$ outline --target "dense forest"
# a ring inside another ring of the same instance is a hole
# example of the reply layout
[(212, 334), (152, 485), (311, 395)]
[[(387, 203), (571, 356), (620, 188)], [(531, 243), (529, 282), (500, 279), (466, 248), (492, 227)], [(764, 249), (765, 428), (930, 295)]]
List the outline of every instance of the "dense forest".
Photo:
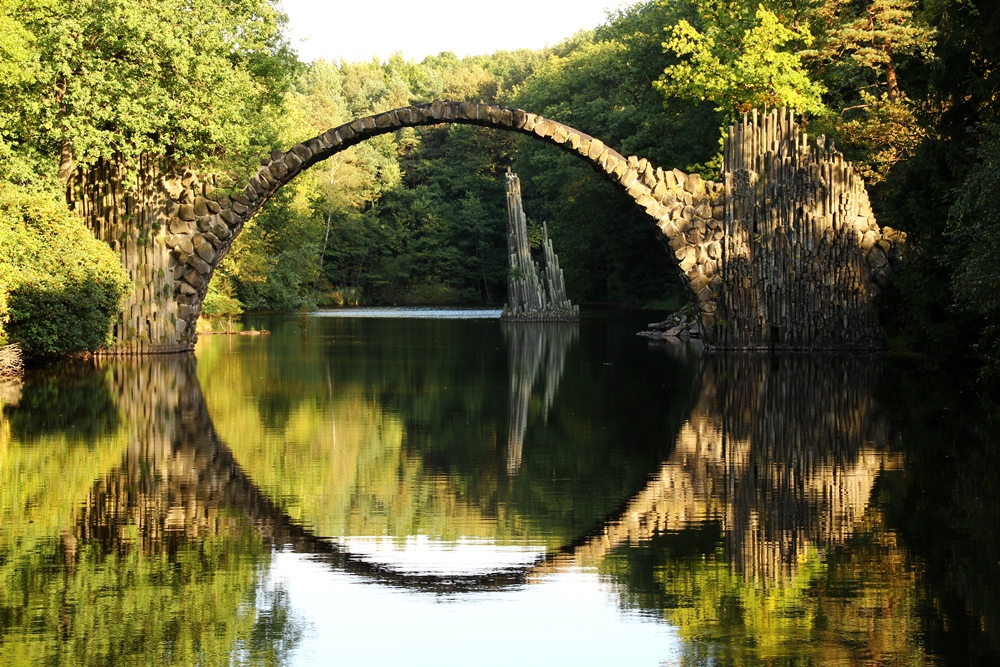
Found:
[[(435, 99), (471, 100), (517, 107), (572, 125), (627, 154), (643, 155), (657, 164), (716, 178), (720, 167), (721, 128), (748, 108), (785, 105), (807, 115), (810, 135), (826, 134), (858, 165), (868, 184), (879, 221), (908, 233), (907, 265), (881, 298), (883, 318), (895, 346), (922, 351), (974, 352), (1000, 360), (1000, 211), (993, 197), (1000, 178), (1000, 7), (984, 0), (649, 0), (609, 15), (605, 24), (548, 48), (458, 58), (447, 51), (414, 63), (396, 55), (386, 61), (301, 63), (286, 40), (280, 6), (270, 0), (229, 3), (218, 0), (76, 0), (0, 0), (0, 342), (16, 341), (37, 357), (99, 346), (127, 286), (108, 249), (95, 242), (63, 205), (65, 183), (73, 170), (114, 158), (130, 169), (142, 155), (162, 155), (214, 175), (220, 185), (240, 183), (260, 157), (359, 116)], [(520, 136), (471, 126), (408, 128), (358, 145), (299, 176), (248, 225), (213, 278), (205, 308), (209, 314), (261, 309), (291, 311), (336, 304), (502, 303), (506, 264), (503, 175), (509, 167), (521, 175), (526, 208), (536, 237), (544, 220), (564, 266), (571, 299), (578, 302), (673, 307), (683, 298), (666, 255), (640, 211), (580, 161)]]

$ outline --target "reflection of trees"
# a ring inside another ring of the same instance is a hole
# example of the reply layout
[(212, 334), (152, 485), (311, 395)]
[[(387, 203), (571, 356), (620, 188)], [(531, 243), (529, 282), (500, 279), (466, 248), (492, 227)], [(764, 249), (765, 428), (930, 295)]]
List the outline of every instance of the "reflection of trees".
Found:
[[(199, 373), (216, 430), (257, 485), (296, 521), (321, 536), (389, 536), (399, 544), (409, 535), (422, 535), (446, 541), (464, 537), (491, 540), (508, 546), (539, 545), (555, 550), (597, 527), (643, 485), (668, 448), (657, 434), (675, 430), (685, 412), (692, 367), (656, 356), (638, 378), (619, 370), (635, 366), (634, 356), (649, 357), (641, 347), (617, 344), (608, 337), (622, 335), (634, 342), (632, 331), (582, 325), (586, 332), (568, 350), (561, 383), (544, 385), (554, 407), (543, 424), (541, 382), (534, 384), (530, 410), (531, 432), (516, 475), (508, 474), (509, 346), (496, 322), (391, 321), (346, 319), (321, 323), (323, 336), (305, 338), (294, 355), (275, 337), (232, 355), (218, 354), (230, 341), (211, 337), (199, 351)], [(634, 405), (655, 396), (660, 409), (635, 412)], [(683, 389), (665, 388), (663, 379), (685, 385)], [(538, 374), (544, 373), (547, 353), (543, 349)], [(267, 406), (285, 405), (279, 416)]]
[[(8, 519), (0, 552), (0, 659), (3, 664), (231, 664), (235, 654), (246, 664), (274, 663), (278, 657), (275, 646), (264, 646), (254, 638), (283, 616), (256, 613), (262, 599), (272, 595), (260, 589), (260, 575), (267, 562), (266, 544), (247, 521), (228, 510), (226, 468), (215, 466), (219, 453), (212, 445), (211, 428), (189, 357), (117, 362), (102, 370), (78, 370), (79, 380), (59, 386), (59, 405), (82, 405), (96, 387), (119, 399), (111, 414), (94, 414), (94, 423), (110, 434), (82, 440), (50, 428), (10, 447), (18, 459), (4, 461), (3, 471), (31, 470), (33, 485), (47, 479), (56, 481), (34, 513)], [(75, 490), (84, 463), (84, 493), (64, 493), (60, 481)], [(35, 453), (54, 451), (45, 470)]]
[(579, 323), (535, 322), (505, 322), (501, 325), (508, 347), (510, 366), (508, 423), (507, 471), (512, 475), (520, 466), (533, 389), (541, 378), (543, 385), (542, 419), (546, 420), (556, 396), (564, 369), (567, 350), (576, 340), (579, 334)]

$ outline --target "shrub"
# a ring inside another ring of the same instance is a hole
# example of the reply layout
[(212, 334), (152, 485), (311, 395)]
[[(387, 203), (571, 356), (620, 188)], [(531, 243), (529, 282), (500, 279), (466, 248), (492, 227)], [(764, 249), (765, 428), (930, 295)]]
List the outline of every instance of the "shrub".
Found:
[(109, 247), (95, 239), (80, 220), (62, 205), (57, 196), (0, 183), (0, 337), (20, 343), (26, 357), (47, 357), (95, 350), (109, 342), (111, 326), (128, 291), (129, 281), (116, 255)]

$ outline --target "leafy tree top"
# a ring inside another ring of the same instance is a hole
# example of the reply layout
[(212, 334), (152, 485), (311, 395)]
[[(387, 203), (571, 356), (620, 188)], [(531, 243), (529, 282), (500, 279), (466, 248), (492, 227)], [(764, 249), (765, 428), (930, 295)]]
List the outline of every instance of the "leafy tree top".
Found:
[(273, 0), (154, 0), (143, 2), (132, 0), (2, 0), (8, 13), (0, 24), (0, 72), (18, 63), (25, 76), (0, 81), (0, 150), (14, 156), (34, 153), (35, 160), (12, 161), (0, 176), (25, 182), (46, 174), (27, 166), (61, 154), (61, 170), (69, 169), (71, 161), (87, 165), (114, 156), (132, 164), (141, 153), (169, 154), (180, 160), (202, 162), (221, 169), (239, 166), (267, 145), (267, 114), (279, 104), (298, 63), (280, 32), (285, 20)]

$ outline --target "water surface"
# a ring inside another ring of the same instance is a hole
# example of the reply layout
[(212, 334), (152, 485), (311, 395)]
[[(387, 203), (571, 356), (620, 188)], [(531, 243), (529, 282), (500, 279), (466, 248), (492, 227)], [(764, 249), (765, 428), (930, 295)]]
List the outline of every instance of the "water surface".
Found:
[(997, 412), (964, 375), (910, 360), (833, 356), (705, 355), (633, 336), (651, 315), (589, 312), (579, 324), (504, 324), (488, 316), (419, 318), (410, 310), (402, 317), (270, 317), (247, 322), (271, 336), (203, 338), (195, 356), (118, 361), (32, 373), (22, 385), (0, 386), (0, 664), (552, 665), (962, 665), (1000, 662), (1000, 571)]

